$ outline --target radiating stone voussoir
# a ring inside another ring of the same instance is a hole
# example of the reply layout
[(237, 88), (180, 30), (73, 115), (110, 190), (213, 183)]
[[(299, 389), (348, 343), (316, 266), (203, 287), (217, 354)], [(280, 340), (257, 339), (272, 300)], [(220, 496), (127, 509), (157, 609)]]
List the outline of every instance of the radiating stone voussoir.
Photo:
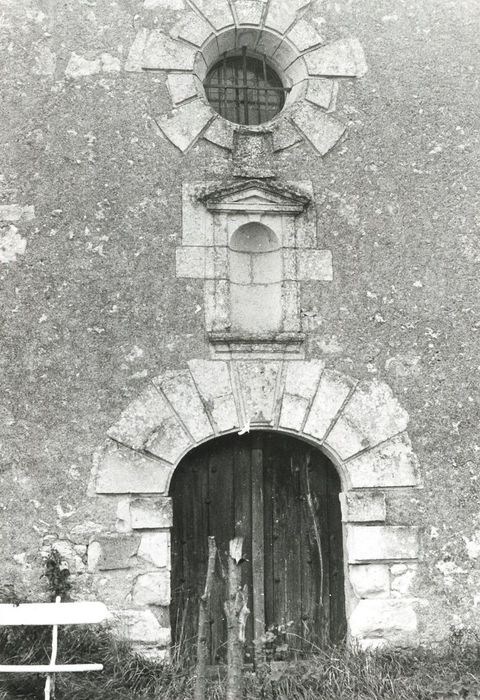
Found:
[(319, 360), (313, 360), (309, 361), (292, 361), (288, 363), (286, 371), (285, 386), (282, 401), (279, 425), (290, 430), (300, 431), (303, 425), (306, 413), (317, 388), (320, 376), (324, 368), (324, 362)]
[(308, 102), (303, 102), (293, 115), (293, 120), (295, 124), (302, 132), (314, 147), (322, 156), (327, 154), (335, 145), (339, 140), (345, 131), (345, 125), (336, 119), (324, 113), (322, 109), (316, 105)]
[(229, 5), (228, 0), (195, 0), (194, 4), (202, 14), (218, 31), (234, 24), (234, 20)]
[(233, 5), (238, 25), (247, 24), (260, 25), (266, 0), (233, 0)]
[(346, 459), (364, 450), (377, 445), (402, 432), (406, 429), (409, 418), (407, 413), (400, 405), (389, 386), (382, 382), (375, 380), (363, 382), (359, 385), (345, 407), (328, 437), (328, 443), (342, 459)]
[(266, 26), (275, 30), (281, 33), (285, 33), (290, 26), (296, 19), (298, 10), (307, 5), (309, 0), (271, 0), (265, 22)]
[(223, 432), (232, 430), (240, 426), (240, 419), (238, 415), (231, 382), (228, 362), (217, 360), (199, 360), (191, 360), (188, 364), (199, 393), (208, 412), (214, 421), (218, 431)]
[(343, 38), (315, 50), (306, 54), (305, 58), (310, 75), (319, 76), (342, 77), (360, 77), (366, 74), (367, 67), (363, 50), (358, 40), (354, 38)]
[(152, 383), (136, 398), (132, 401), (122, 413), (118, 421), (108, 429), (107, 435), (113, 439), (136, 450), (143, 449), (150, 435), (166, 418), (171, 417), (171, 412), (165, 400)]
[(348, 377), (338, 372), (331, 370), (325, 370), (322, 375), (303, 432), (311, 436), (320, 441), (324, 439), (327, 432), (355, 385), (355, 381)]
[(162, 378), (158, 377), (154, 380), (154, 384), (161, 390), (191, 435), (195, 442), (199, 442), (211, 436), (213, 436), (214, 432), (203, 404), (191, 375), (187, 369), (182, 371), (170, 371), (165, 373)]
[(415, 486), (419, 484), (418, 472), (419, 468), (418, 460), (413, 451), (410, 439), (406, 433), (401, 434), (365, 453), (346, 462), (345, 467), (350, 488), (404, 487), (409, 486)]
[(99, 456), (96, 473), (95, 489), (98, 494), (110, 494), (133, 493), (143, 494), (150, 493), (163, 494), (166, 490), (173, 470), (172, 466), (118, 444), (110, 442)]
[(214, 112), (203, 100), (197, 99), (184, 104), (173, 110), (170, 114), (160, 117), (157, 121), (158, 126), (165, 136), (180, 150), (184, 152), (193, 144), (207, 125), (214, 118)]
[(196, 51), (193, 47), (176, 40), (172, 38), (160, 30), (152, 30), (145, 41), (142, 57), (142, 68), (146, 69), (167, 70), (193, 70), (196, 55)]

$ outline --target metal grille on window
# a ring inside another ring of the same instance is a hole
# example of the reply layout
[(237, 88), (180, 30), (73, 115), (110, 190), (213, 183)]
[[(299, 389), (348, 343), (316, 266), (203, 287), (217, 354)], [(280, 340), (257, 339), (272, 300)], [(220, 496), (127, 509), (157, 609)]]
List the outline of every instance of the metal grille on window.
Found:
[(207, 75), (204, 84), (207, 97), (211, 105), (221, 116), (232, 122), (248, 125), (256, 125), (269, 121), (282, 109), (288, 89), (283, 87), (281, 80), (275, 72), (266, 62), (265, 57), (260, 58), (248, 56), (245, 47), (241, 55), (230, 56), (226, 53), (211, 69)]

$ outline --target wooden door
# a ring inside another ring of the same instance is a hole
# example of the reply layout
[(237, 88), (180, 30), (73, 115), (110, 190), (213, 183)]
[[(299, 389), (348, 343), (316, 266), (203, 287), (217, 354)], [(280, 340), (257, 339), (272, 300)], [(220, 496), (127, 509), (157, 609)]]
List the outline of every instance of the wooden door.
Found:
[(219, 554), (217, 561), (210, 613), (210, 652), (212, 664), (224, 661), (226, 649), (226, 623), (223, 609), (228, 543), (233, 536), (242, 536), (247, 560), (243, 567), (243, 582), (248, 585), (250, 614), (247, 626), (246, 662), (253, 660), (255, 638), (270, 629), (269, 652), (273, 658), (283, 658), (297, 652), (305, 653), (327, 643), (339, 641), (345, 633), (342, 533), (339, 497), (340, 483), (337, 473), (327, 458), (319, 451), (298, 439), (276, 433), (259, 432), (243, 436), (225, 436), (200, 447), (185, 458), (175, 473), (171, 489), (174, 516), (172, 538), (172, 595), (171, 618), (174, 641), (193, 650), (197, 631), (198, 599), (204, 588), (206, 571), (208, 535), (215, 536)]

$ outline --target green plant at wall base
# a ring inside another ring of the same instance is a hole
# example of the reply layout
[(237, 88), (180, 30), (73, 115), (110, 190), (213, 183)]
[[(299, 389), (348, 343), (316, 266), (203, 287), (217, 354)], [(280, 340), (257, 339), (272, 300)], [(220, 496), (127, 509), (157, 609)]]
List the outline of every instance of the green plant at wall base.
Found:
[(72, 585), (70, 579), (70, 572), (66, 563), (56, 549), (52, 547), (45, 561), (45, 572), (43, 575), (47, 580), (48, 588), (51, 600), (54, 601), (59, 596), (62, 601), (69, 600)]

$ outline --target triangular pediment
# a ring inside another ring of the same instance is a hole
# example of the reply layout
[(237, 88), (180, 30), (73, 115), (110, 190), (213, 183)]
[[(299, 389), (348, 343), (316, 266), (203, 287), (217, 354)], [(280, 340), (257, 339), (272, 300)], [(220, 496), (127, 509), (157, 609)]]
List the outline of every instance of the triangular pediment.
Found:
[(307, 207), (311, 200), (309, 196), (287, 185), (282, 185), (256, 180), (251, 180), (240, 182), (235, 182), (226, 186), (219, 187), (203, 195), (201, 199), (210, 211), (229, 211), (285, 213), (299, 213)]

